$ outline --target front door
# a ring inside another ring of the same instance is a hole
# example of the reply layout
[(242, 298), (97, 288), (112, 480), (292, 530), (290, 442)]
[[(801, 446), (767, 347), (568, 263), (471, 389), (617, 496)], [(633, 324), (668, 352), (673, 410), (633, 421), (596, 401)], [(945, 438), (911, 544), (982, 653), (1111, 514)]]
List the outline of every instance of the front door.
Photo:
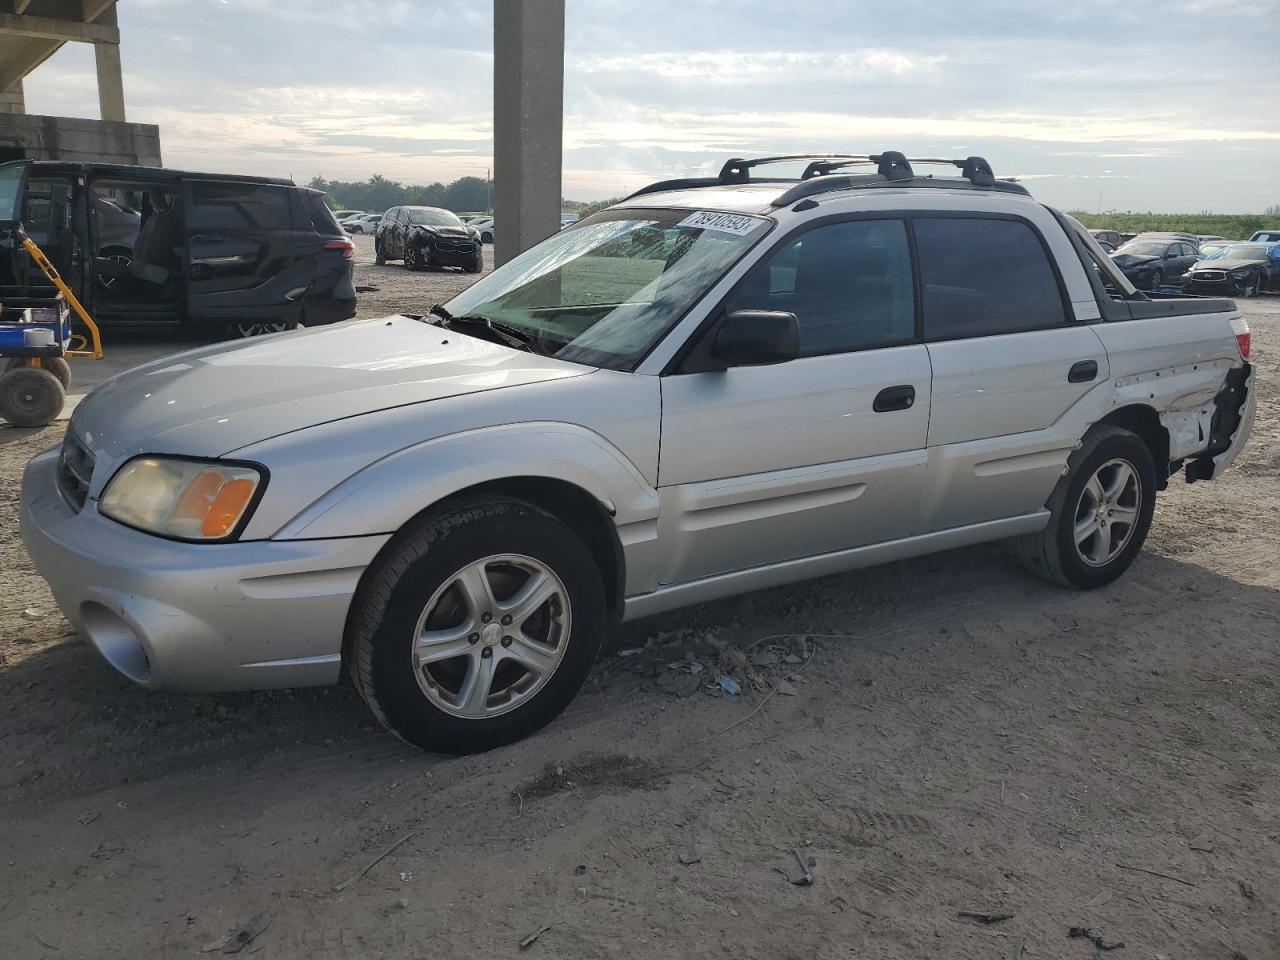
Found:
[(664, 546), (660, 583), (675, 583), (907, 536), (914, 531), (925, 472), (925, 446), (930, 406), (930, 370), (927, 348), (917, 340), (912, 268), (905, 224), (897, 219), (828, 221), (784, 240), (750, 272), (723, 304), (723, 310), (764, 309), (793, 311), (798, 321), (801, 357), (788, 363), (663, 376), (659, 540)]

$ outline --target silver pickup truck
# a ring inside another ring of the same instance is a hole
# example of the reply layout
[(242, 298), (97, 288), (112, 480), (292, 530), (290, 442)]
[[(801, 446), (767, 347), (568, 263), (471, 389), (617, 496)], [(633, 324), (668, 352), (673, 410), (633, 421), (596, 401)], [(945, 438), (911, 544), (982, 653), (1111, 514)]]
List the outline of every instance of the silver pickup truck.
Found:
[(922, 177), (902, 154), (815, 158), (795, 180), (753, 176), (770, 159), (729, 161), (718, 177), (658, 183), (548, 239), (425, 314), (358, 321), (193, 351), (139, 367), (102, 385), (78, 406), (61, 447), (34, 458), (23, 479), (22, 532), (65, 615), (110, 664), (143, 686), (212, 691), (336, 683), (343, 665), (377, 717), (403, 738), (430, 750), (480, 750), (524, 736), (558, 715), (583, 683), (611, 623), (769, 586), (984, 541), (1011, 539), (1034, 570), (1065, 587), (1096, 588), (1121, 575), (1144, 544), (1158, 493), (1180, 471), (1188, 482), (1214, 479), (1245, 444), (1255, 414), (1248, 328), (1230, 300), (1155, 297), (1136, 292), (1082, 227), (994, 175), (982, 158), (953, 161), (961, 176)]

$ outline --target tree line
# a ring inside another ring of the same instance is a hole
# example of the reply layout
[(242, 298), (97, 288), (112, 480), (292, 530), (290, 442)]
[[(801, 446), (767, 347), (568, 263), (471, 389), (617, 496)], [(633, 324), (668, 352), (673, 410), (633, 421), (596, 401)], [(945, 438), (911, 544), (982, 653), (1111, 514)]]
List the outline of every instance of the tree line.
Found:
[(441, 207), (457, 212), (483, 212), (491, 207), (490, 183), (483, 178), (468, 176), (457, 179), (447, 184), (436, 182), (425, 185), (406, 185), (375, 173), (367, 181), (349, 182), (326, 179), (320, 176), (313, 177), (308, 186), (326, 193), (326, 200), (333, 209), (353, 209), (380, 212), (397, 205), (415, 205)]

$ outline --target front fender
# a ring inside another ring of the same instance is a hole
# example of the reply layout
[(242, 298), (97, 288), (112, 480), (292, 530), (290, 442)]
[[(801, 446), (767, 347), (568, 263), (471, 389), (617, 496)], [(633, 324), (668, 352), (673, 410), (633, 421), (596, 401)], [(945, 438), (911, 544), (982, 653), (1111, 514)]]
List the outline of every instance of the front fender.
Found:
[(394, 532), (424, 509), (458, 492), (481, 483), (520, 477), (557, 479), (576, 485), (599, 501), (614, 519), (626, 551), (655, 537), (659, 496), (628, 458), (597, 433), (577, 425), (557, 422), (528, 422), (481, 428), (435, 438), (404, 449), (367, 466), (332, 489), (283, 526), (272, 539), (320, 539)]

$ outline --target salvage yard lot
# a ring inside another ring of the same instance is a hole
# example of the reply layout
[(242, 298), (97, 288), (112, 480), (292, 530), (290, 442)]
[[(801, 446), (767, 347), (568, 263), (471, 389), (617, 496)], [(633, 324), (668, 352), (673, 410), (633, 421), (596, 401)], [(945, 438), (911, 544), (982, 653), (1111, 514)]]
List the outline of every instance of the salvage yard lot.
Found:
[[(1094, 946), (1067, 936), (1073, 926), (1126, 945), (1125, 958), (1280, 958), (1280, 675), (1280, 296), (1241, 302), (1254, 330), (1259, 422), (1241, 460), (1222, 480), (1188, 486), (1177, 479), (1162, 498), (1145, 552), (1118, 583), (1089, 595), (1059, 590), (1030, 577), (997, 546), (969, 549), (732, 599), (625, 626), (611, 637), (612, 649), (645, 653), (605, 659), (564, 717), (525, 743), (464, 760), (421, 755), (373, 727), (352, 688), (214, 696), (146, 693), (115, 674), (73, 637), (26, 558), (16, 531), (17, 482), (27, 457), (60, 439), (61, 427), (0, 438), (0, 549), (8, 586), (0, 623), (0, 957), (192, 957), (261, 917), (249, 950), (264, 958), (514, 956), (533, 933), (527, 956), (1014, 958), (1095, 956)], [(361, 316), (425, 308), (475, 278), (373, 267), (361, 239)], [(714, 673), (717, 643), (745, 649), (776, 634), (747, 653), (764, 689), (713, 697), (702, 681), (659, 663), (691, 656)], [(989, 926), (958, 916), (961, 911), (1012, 915)], [(799, 860), (812, 861), (812, 885), (797, 885)], [(128, 344), (161, 356), (175, 342)], [(764, 694), (786, 674), (792, 696)]]

